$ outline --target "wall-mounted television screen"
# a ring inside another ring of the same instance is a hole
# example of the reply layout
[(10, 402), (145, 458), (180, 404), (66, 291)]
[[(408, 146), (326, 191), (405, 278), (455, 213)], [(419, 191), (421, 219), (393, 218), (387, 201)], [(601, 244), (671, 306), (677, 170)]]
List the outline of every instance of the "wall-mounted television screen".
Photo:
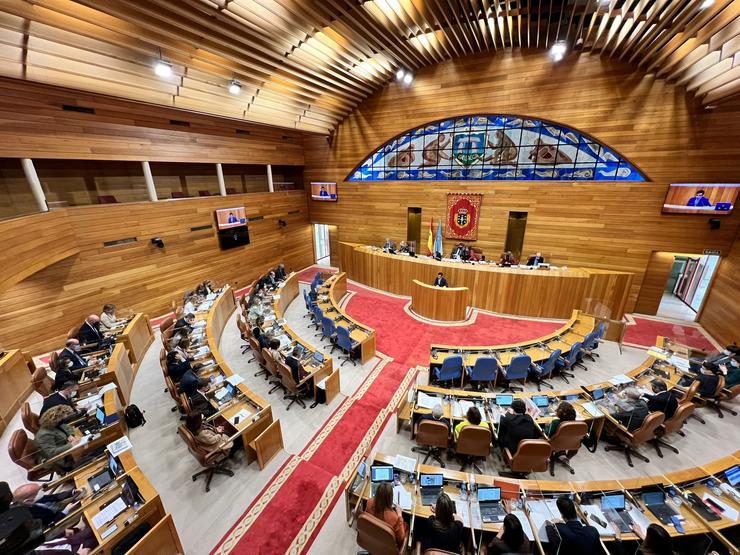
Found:
[(312, 200), (321, 201), (337, 201), (337, 186), (336, 182), (311, 182), (311, 196)]
[(215, 211), (215, 217), (219, 242), (221, 249), (228, 249), (249, 244), (250, 243), (246, 214), (244, 207), (236, 207), (234, 208), (220, 209)]
[(712, 215), (725, 215), (732, 212), (740, 187), (739, 183), (729, 184), (707, 183), (694, 183), (690, 184), (673, 184), (669, 186), (663, 206), (662, 213)]
[(219, 209), (215, 211), (216, 223), (219, 230), (232, 228), (240, 226), (245, 226), (247, 223), (245, 208), (243, 207), (236, 207), (234, 208)]

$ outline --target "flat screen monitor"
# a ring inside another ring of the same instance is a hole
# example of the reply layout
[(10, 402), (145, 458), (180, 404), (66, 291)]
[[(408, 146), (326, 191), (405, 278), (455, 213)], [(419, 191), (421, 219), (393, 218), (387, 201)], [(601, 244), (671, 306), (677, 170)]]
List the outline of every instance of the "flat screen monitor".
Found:
[(336, 182), (311, 182), (311, 199), (317, 201), (322, 201), (337, 202), (337, 186)]
[(662, 213), (685, 214), (717, 216), (731, 214), (740, 188), (740, 183), (727, 184), (711, 183), (694, 183), (692, 184), (673, 184), (669, 186), (663, 206)]
[(444, 474), (420, 474), (419, 479), (419, 483), (421, 487), (442, 487), (443, 483)]
[(371, 481), (374, 482), (393, 481), (393, 474), (394, 466), (372, 466), (371, 469)]
[(734, 487), (740, 482), (740, 466), (735, 466), (724, 473), (730, 485)]
[(98, 421), (101, 425), (105, 425), (106, 421), (106, 414), (103, 408), (99, 407), (96, 411), (96, 417)]
[(618, 510), (625, 510), (625, 495), (620, 493), (621, 494), (616, 494), (604, 495), (601, 500), (601, 506), (602, 510), (607, 510), (611, 509)]
[(536, 406), (539, 408), (547, 407), (549, 403), (549, 400), (547, 396), (533, 396), (532, 399)]
[(225, 249), (248, 245), (250, 241), (246, 215), (244, 207), (237, 207), (233, 208), (219, 209), (215, 211), (215, 217), (220, 248)]
[(500, 501), (501, 497), (501, 487), (478, 487), (478, 502), (485, 502)]
[(513, 400), (513, 396), (511, 395), (497, 395), (496, 398), (496, 404), (499, 406), (509, 406), (512, 404)]
[(219, 209), (215, 211), (216, 223), (219, 230), (228, 229), (241, 226), (246, 226), (247, 224), (246, 212), (244, 207), (231, 208)]

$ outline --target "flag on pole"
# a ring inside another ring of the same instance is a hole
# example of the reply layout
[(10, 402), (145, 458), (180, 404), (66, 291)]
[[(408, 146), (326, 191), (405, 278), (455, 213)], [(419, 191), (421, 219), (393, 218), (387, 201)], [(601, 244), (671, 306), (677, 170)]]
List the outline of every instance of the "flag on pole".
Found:
[(443, 250), (443, 236), (442, 223), (439, 219), (436, 237), (434, 244), (434, 252), (442, 254)]
[(428, 255), (431, 256), (435, 253), (433, 253), (434, 246), (433, 223), (433, 219), (430, 219), (430, 225), (427, 244), (428, 250)]

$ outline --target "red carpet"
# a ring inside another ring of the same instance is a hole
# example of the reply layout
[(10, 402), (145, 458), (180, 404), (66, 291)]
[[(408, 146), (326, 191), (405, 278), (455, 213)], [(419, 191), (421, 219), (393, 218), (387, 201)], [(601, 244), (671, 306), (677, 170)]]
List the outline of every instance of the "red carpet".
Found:
[(666, 336), (676, 342), (695, 348), (711, 352), (717, 350), (713, 343), (702, 333), (701, 329), (692, 326), (677, 324), (641, 317), (633, 316), (636, 325), (627, 326), (624, 342), (647, 348), (654, 345), (658, 336)]

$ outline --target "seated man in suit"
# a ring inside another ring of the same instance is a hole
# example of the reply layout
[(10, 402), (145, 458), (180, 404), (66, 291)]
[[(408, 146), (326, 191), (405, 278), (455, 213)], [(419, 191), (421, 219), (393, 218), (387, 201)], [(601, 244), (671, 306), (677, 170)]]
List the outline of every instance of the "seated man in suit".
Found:
[(645, 395), (649, 411), (652, 412), (658, 411), (664, 413), (666, 421), (673, 417), (678, 407), (678, 402), (672, 391), (668, 391), (665, 382), (657, 378), (651, 381), (651, 388), (654, 395)]
[(439, 272), (433, 284), (434, 286), (443, 287), (448, 287), (449, 285), (442, 272)]
[(384, 243), (382, 247), (384, 251), (388, 252), (395, 253), (396, 247), (395, 243), (389, 238), (386, 238)]
[(437, 403), (432, 409), (433, 412), (421, 415), (417, 419), (416, 426), (416, 430), (418, 430), (418, 426), (422, 421), (427, 420), (443, 423), (448, 429), (449, 433), (450, 423), (448, 419), (444, 418), (444, 410), (441, 404)]
[(537, 266), (545, 261), (543, 256), (541, 252), (537, 252), (536, 254), (530, 257), (529, 258), (526, 265), (529, 266)]
[(520, 441), (526, 439), (539, 439), (541, 435), (534, 421), (530, 415), (526, 413), (526, 404), (520, 399), (515, 399), (511, 405), (512, 412), (503, 416), (500, 420), (498, 435), (498, 442), (501, 449), (508, 448), (512, 455), (516, 453)]
[(111, 338), (105, 337), (100, 328), (100, 317), (94, 314), (87, 317), (80, 328), (77, 338), (83, 346), (83, 350), (98, 350), (103, 349), (109, 346), (111, 342)]
[(279, 263), (275, 271), (276, 276), (278, 280), (282, 281), (286, 279), (286, 275), (285, 266), (283, 263)]
[(277, 287), (279, 281), (276, 275), (275, 271), (271, 270), (268, 274), (264, 279), (264, 282), (266, 286), (273, 289)]
[(191, 313), (186, 313), (182, 318), (178, 319), (175, 323), (174, 332), (184, 333), (189, 335), (192, 332), (195, 321), (195, 315)]
[(80, 355), (82, 348), (79, 341), (76, 339), (68, 339), (63, 350), (59, 354), (60, 362), (67, 359), (72, 361), (70, 368), (72, 371), (85, 368), (89, 365), (88, 361)]
[[(307, 374), (300, 361), (300, 358), (302, 354), (302, 350), (300, 346), (296, 345), (291, 352), (292, 353), (285, 358), (284, 363), (290, 368), (292, 376), (296, 383), (300, 382)], [(312, 378), (306, 382), (309, 393), (314, 391), (313, 383), (313, 378)]]
[(450, 257), (454, 260), (464, 260), (464, 255), (466, 248), (465, 246), (461, 241), (452, 249)]
[(552, 553), (571, 554), (587, 554), (603, 552), (600, 542), (598, 530), (592, 526), (584, 526), (578, 518), (574, 502), (566, 495), (561, 495), (556, 502), (559, 511), (562, 518), (552, 521), (545, 521), (546, 531)]
[(622, 393), (624, 400), (617, 403), (618, 410), (612, 416), (629, 431), (632, 432), (640, 427), (650, 412), (647, 403), (642, 399), (640, 390), (631, 387), (624, 390)]
[(185, 373), (191, 369), (191, 365), (182, 354), (179, 350), (172, 350), (167, 353), (166, 361), (168, 374), (175, 383), (179, 383)]
[(68, 406), (76, 410), (76, 406), (73, 400), (77, 392), (77, 383), (73, 381), (69, 381), (63, 383), (60, 389), (44, 399), (42, 407), (40, 411), (39, 416), (43, 415), (46, 411), (55, 406), (64, 405)]
[(204, 378), (199, 378), (197, 372), (191, 368), (186, 371), (182, 376), (179, 383), (179, 391), (189, 397), (194, 395), (199, 387), (205, 385), (205, 386), (209, 385), (209, 381)]
[(70, 382), (79, 383), (81, 375), (84, 370), (82, 369), (74, 371), (71, 369), (72, 363), (71, 358), (59, 359), (60, 368), (55, 372), (54, 381), (54, 390), (60, 390), (66, 382)]
[(204, 418), (208, 418), (218, 412), (213, 406), (207, 396), (207, 393), (210, 387), (210, 381), (202, 379), (198, 380), (195, 393), (189, 396), (189, 400), (192, 411), (199, 412), (203, 415)]

